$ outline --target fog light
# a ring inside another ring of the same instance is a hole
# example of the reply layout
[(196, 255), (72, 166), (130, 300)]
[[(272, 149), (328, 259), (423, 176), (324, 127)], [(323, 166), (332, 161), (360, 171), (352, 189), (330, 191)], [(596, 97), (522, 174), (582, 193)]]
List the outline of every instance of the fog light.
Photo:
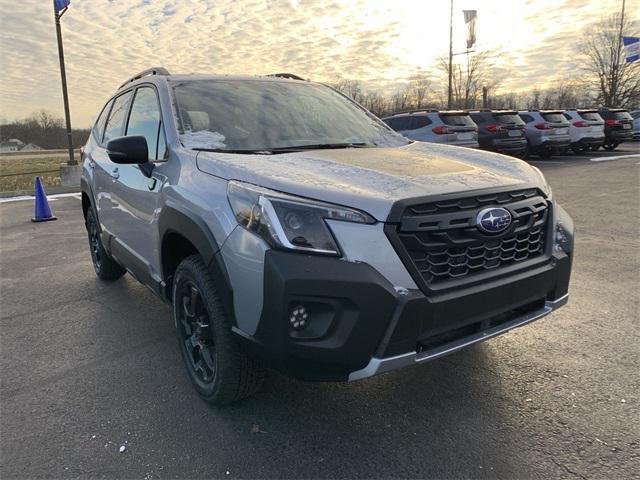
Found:
[(296, 330), (300, 330), (304, 329), (307, 325), (309, 316), (307, 310), (304, 306), (298, 306), (291, 310), (289, 321), (292, 328)]

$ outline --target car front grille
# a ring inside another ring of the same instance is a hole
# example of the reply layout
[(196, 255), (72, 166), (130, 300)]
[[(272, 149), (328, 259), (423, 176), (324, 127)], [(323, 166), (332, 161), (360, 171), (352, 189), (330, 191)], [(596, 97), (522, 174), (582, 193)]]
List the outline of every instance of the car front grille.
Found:
[[(404, 261), (420, 284), (430, 289), (445, 287), (458, 281), (463, 282), (484, 275), (490, 276), (512, 266), (517, 269), (517, 265), (544, 256), (545, 251), (550, 204), (537, 189), (515, 191), (446, 200), (409, 206), (405, 208), (399, 226), (387, 231)], [(495, 235), (483, 233), (477, 227), (476, 219), (479, 212), (487, 207), (503, 207), (512, 214), (512, 223), (506, 231)]]

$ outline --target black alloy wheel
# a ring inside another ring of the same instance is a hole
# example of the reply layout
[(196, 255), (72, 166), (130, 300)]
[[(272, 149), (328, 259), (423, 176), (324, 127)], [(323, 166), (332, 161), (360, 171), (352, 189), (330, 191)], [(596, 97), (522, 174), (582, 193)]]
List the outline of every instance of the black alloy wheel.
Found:
[(217, 357), (213, 334), (209, 317), (204, 304), (202, 294), (195, 283), (191, 281), (185, 281), (180, 285), (175, 298), (177, 305), (176, 311), (178, 334), (182, 340), (183, 354), (188, 367), (192, 370), (194, 380), (205, 388), (214, 382), (217, 371)]

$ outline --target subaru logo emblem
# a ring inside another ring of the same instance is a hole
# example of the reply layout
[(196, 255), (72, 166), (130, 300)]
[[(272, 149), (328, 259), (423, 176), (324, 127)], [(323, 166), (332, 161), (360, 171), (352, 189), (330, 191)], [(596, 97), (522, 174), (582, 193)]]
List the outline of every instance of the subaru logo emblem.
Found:
[(480, 211), (477, 216), (477, 227), (483, 232), (491, 234), (499, 233), (504, 231), (511, 225), (512, 219), (511, 213), (507, 210), (503, 208), (497, 208), (487, 208)]

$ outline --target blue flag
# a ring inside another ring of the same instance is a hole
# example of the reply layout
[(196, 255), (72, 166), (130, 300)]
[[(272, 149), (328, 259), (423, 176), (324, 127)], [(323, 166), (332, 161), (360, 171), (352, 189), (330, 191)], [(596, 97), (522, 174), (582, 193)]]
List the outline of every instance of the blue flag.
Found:
[(636, 61), (640, 60), (640, 37), (622, 37), (625, 51), (626, 59), (627, 63), (632, 63)]
[(58, 13), (62, 10), (68, 7), (70, 3), (70, 0), (55, 0), (55, 9)]

